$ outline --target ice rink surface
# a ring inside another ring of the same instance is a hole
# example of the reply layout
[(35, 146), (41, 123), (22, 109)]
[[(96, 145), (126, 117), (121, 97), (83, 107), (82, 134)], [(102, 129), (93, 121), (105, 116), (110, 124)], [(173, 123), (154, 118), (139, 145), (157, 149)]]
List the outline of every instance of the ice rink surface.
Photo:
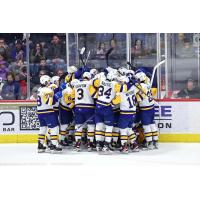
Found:
[(37, 144), (0, 144), (0, 165), (36, 165), (54, 165), (89, 166), (97, 165), (98, 166), (110, 166), (115, 165), (120, 166), (131, 166), (150, 165), (154, 166), (165, 165), (200, 165), (200, 143), (161, 143), (158, 150), (144, 151), (126, 154), (121, 154), (116, 152), (109, 155), (100, 155), (96, 152), (88, 152), (84, 150), (80, 152), (70, 149), (64, 149), (62, 153), (58, 154), (43, 153), (37, 154)]
[[(49, 153), (37, 154), (37, 144), (0, 144), (0, 183), (1, 193), (0, 198), (3, 199), (37, 200), (39, 195), (39, 199), (74, 199), (81, 200), (85, 199), (90, 200), (111, 200), (134, 199), (147, 200), (195, 199), (199, 199), (200, 161), (200, 143), (161, 143), (158, 150), (147, 151), (143, 151), (126, 155), (118, 153), (114, 153), (111, 155), (100, 155), (96, 152), (77, 152), (71, 149), (66, 149), (60, 154), (51, 154)], [(49, 188), (54, 188), (51, 192)]]

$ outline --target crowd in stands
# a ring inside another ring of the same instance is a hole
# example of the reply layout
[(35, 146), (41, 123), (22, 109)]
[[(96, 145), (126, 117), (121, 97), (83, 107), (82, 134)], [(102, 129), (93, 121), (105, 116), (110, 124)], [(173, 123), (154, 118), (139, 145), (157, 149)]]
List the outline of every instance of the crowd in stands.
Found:
[[(29, 40), (29, 72), (27, 75), (27, 66), (26, 37), (22, 34), (14, 34), (15, 38), (12, 34), (0, 34), (0, 100), (23, 100), (27, 99), (27, 78), (30, 82), (31, 99), (34, 100), (36, 99), (37, 90), (40, 84), (40, 77), (46, 74), (50, 76), (58, 75), (60, 78), (66, 71), (67, 67), (65, 62), (66, 60), (66, 34), (31, 34)], [(110, 34), (90, 34), (78, 34), (79, 46), (86, 46), (91, 52), (88, 64), (91, 67), (95, 67), (97, 68), (106, 65), (106, 55), (109, 50), (112, 49), (109, 54), (109, 61), (107, 64), (116, 68), (121, 66), (126, 65), (126, 33), (113, 34), (109, 33)], [(138, 59), (142, 62), (142, 67), (146, 67), (145, 63), (143, 59), (156, 57), (156, 34), (131, 34), (131, 38), (132, 42), (131, 47), (131, 58), (139, 64)], [(180, 33), (176, 34), (175, 43), (175, 54), (176, 58), (185, 58), (197, 56), (198, 52), (196, 50), (198, 46), (192, 43), (194, 36), (193, 34), (184, 34)], [(69, 43), (70, 55), (77, 55), (77, 47), (76, 42), (75, 37), (70, 37), (74, 40)], [(152, 67), (148, 62), (148, 68)], [(29, 73), (31, 75), (27, 77)]]
[(29, 60), (30, 64), (30, 77), (27, 77), (26, 42), (24, 37), (18, 38), (13, 40), (9, 38), (7, 42), (6, 40), (7, 38), (0, 36), (0, 99), (7, 100), (22, 100), (27, 99), (27, 78), (31, 79), (30, 80), (31, 99), (35, 99), (35, 94), (39, 86), (39, 82), (40, 76), (47, 74), (51, 76), (56, 75), (61, 76), (66, 70), (66, 66), (65, 62), (66, 58), (66, 51), (65, 42), (60, 35), (54, 33), (49, 41), (38, 41), (36, 36), (36, 40), (30, 38), (29, 44), (30, 50)]

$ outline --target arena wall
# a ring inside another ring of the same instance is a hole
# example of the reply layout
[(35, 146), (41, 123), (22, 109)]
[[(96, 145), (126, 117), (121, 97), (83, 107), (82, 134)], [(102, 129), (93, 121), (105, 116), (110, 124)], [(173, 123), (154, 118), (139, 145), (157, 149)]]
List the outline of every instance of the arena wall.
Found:
[[(156, 115), (155, 119), (160, 135), (160, 142), (200, 142), (200, 125), (199, 121), (200, 115), (200, 100), (196, 99), (191, 100), (169, 99), (163, 100), (158, 100), (160, 106), (156, 106)], [(0, 143), (33, 143), (37, 142), (37, 135), (39, 128), (39, 122), (37, 118), (36, 109), (36, 103), (32, 101), (0, 101)]]

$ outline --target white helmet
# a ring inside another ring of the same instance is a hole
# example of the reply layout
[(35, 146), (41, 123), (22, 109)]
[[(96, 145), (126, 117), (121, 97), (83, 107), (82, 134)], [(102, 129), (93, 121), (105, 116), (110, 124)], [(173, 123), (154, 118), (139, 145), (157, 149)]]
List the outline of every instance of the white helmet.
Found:
[(120, 67), (118, 70), (119, 74), (123, 76), (126, 75), (127, 71), (128, 70), (124, 67)]
[(146, 77), (146, 74), (143, 72), (138, 72), (140, 73), (136, 73), (135, 78), (141, 82), (145, 81)]
[(58, 76), (53, 76), (51, 80), (52, 83), (58, 85), (59, 83), (59, 81), (60, 77)]
[(46, 86), (50, 84), (51, 83), (51, 79), (48, 75), (44, 75), (40, 77), (40, 82), (41, 84)]
[(116, 75), (114, 73), (110, 72), (109, 72), (106, 77), (109, 81), (113, 81), (116, 77)]
[(136, 73), (132, 70), (127, 70), (126, 74), (136, 75), (134, 74)]
[(71, 82), (71, 84), (73, 87), (80, 82), (78, 79), (73, 79)]
[(106, 68), (106, 69), (108, 73), (112, 72), (113, 70), (113, 68), (109, 66)]
[(117, 78), (117, 82), (118, 81), (122, 83), (128, 82), (128, 80), (126, 76), (118, 76)]
[(71, 73), (75, 73), (77, 70), (78, 69), (74, 66), (70, 66), (67, 68), (67, 72), (71, 74)]
[(90, 74), (94, 76), (97, 74), (98, 74), (98, 70), (94, 68), (90, 70)]
[(91, 73), (89, 72), (84, 72), (82, 76), (83, 79), (86, 78), (90, 80), (91, 78)]

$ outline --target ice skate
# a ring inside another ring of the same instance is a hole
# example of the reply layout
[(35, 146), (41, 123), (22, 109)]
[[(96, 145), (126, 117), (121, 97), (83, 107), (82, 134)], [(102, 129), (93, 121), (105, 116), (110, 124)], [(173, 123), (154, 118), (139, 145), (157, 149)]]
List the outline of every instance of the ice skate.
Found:
[(59, 147), (61, 148), (65, 148), (69, 147), (68, 141), (67, 143), (66, 140), (61, 140), (59, 143)]
[(158, 141), (153, 141), (153, 149), (158, 149), (158, 145), (159, 147), (158, 142)]
[(38, 153), (42, 153), (45, 152), (46, 148), (44, 145), (39, 142), (38, 143)]
[(123, 144), (125, 145), (122, 145), (122, 149), (119, 151), (124, 154), (128, 154), (129, 153), (127, 144)]
[(112, 152), (110, 148), (109, 147), (109, 143), (108, 142), (104, 142), (104, 145), (102, 149), (102, 154), (106, 154), (104, 155), (109, 154)]
[(87, 147), (88, 152), (91, 152), (93, 149), (93, 143), (89, 141), (88, 140)]
[(100, 141), (97, 141), (96, 146), (96, 148), (97, 152), (103, 151), (102, 150), (102, 146)]
[(50, 152), (53, 153), (58, 153), (62, 151), (62, 148), (58, 147), (55, 145), (52, 144), (48, 147), (50, 148)]
[(132, 143), (130, 147), (131, 151), (132, 152), (139, 152), (140, 151), (139, 148), (138, 144), (135, 142), (133, 144)]
[(151, 141), (149, 142), (145, 142), (142, 146), (142, 150), (151, 150), (155, 147), (153, 147), (153, 142)]
[(77, 152), (81, 151), (81, 142), (82, 141), (78, 140), (75, 145), (75, 148)]

